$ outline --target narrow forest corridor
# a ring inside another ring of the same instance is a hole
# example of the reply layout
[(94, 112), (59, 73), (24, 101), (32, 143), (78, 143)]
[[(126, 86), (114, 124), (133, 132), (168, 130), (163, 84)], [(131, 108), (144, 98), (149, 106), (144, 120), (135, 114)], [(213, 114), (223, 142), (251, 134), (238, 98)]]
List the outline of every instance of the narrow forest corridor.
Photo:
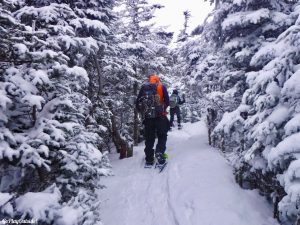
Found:
[(274, 225), (279, 224), (272, 217), (272, 207), (255, 191), (241, 189), (235, 181), (233, 176), (232, 169), (218, 151), (208, 146), (206, 126), (203, 122), (185, 124), (183, 129), (170, 132), (167, 144), (167, 151), (169, 155), (169, 165), (160, 175), (156, 169), (143, 169), (144, 146), (142, 144), (134, 149), (134, 157), (118, 161), (116, 154), (111, 160), (115, 176), (103, 178), (102, 182), (108, 187), (101, 190), (102, 202), (102, 217), (104, 224), (111, 225), (219, 225)]
[[(0, 224), (74, 225), (300, 225), (300, 0), (90, 0), (1, 0), (0, 8)], [(144, 165), (153, 163), (152, 145), (155, 133), (160, 137), (156, 158), (161, 166), (165, 165), (164, 151), (167, 132), (174, 116), (178, 127), (183, 123), (183, 129), (170, 131), (167, 142), (168, 164), (162, 174), (153, 168), (145, 169)], [(147, 144), (147, 161), (144, 162), (144, 140)]]

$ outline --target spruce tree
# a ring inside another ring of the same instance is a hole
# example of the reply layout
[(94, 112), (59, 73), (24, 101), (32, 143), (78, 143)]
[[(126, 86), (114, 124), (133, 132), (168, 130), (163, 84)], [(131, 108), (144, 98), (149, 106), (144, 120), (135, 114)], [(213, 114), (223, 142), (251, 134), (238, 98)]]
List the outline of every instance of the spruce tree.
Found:
[[(214, 129), (210, 140), (212, 144), (216, 143), (226, 153), (236, 170), (236, 177), (241, 186), (260, 189), (261, 193), (273, 199), (275, 208), (274, 216), (279, 217), (283, 220), (295, 221), (298, 215), (297, 196), (299, 192), (297, 188), (297, 182), (294, 173), (297, 169), (296, 157), (291, 152), (297, 152), (297, 146), (289, 144), (297, 133), (294, 114), (297, 119), (295, 107), (297, 103), (293, 100), (295, 96), (294, 87), (289, 80), (297, 71), (298, 60), (296, 42), (296, 36), (298, 13), (297, 7), (298, 3), (291, 1), (270, 1), (221, 1), (213, 14), (213, 20), (205, 24), (198, 30), (200, 46), (204, 43), (211, 48), (207, 53), (198, 52), (199, 57), (191, 71), (191, 76), (198, 89), (210, 105), (208, 113), (214, 112), (207, 118), (214, 118), (210, 130)], [(211, 35), (211, 40), (207, 39), (207, 34)], [(287, 90), (292, 94), (287, 94)]]
[[(133, 134), (132, 136), (133, 144), (137, 144), (142, 138), (140, 134), (141, 125), (138, 113), (135, 108), (134, 102), (137, 96), (141, 84), (146, 81), (148, 76), (152, 73), (158, 73), (162, 79), (168, 73), (170, 57), (169, 52), (167, 47), (173, 37), (171, 33), (166, 32), (159, 28), (155, 28), (152, 20), (154, 17), (155, 10), (159, 9), (163, 6), (156, 4), (151, 5), (145, 0), (141, 1), (133, 0), (124, 0), (122, 3), (125, 9), (119, 13), (122, 14), (121, 28), (119, 36), (121, 41), (119, 45), (126, 75), (128, 81), (124, 91), (123, 99), (126, 114), (120, 111), (125, 118), (133, 118), (126, 123), (130, 126), (129, 133)], [(129, 99), (132, 102), (128, 102)]]
[[(96, 59), (105, 42), (105, 37), (109, 32), (109, 25), (112, 1), (71, 1), (59, 1), (25, 1), (9, 5), (14, 19), (7, 16), (9, 23), (1, 21), (1, 28), (13, 30), (10, 34), (18, 33), (12, 41), (8, 38), (6, 59), (11, 60), (8, 56), (13, 56), (13, 62), (5, 65), (1, 79), (1, 115), (1, 129), (5, 135), (1, 142), (1, 192), (6, 192), (9, 197), (1, 206), (2, 217), (17, 218), (33, 218), (44, 224), (64, 224), (68, 219), (68, 213), (75, 214), (72, 224), (101, 224), (99, 210), (99, 195), (94, 191), (101, 188), (100, 177), (110, 173), (107, 157), (103, 152), (103, 139), (91, 129), (89, 119), (98, 119), (92, 116), (93, 105), (88, 90), (94, 77), (92, 71), (87, 72), (89, 65), (89, 59)], [(20, 32), (16, 32), (15, 20), (20, 23)], [(39, 207), (36, 201), (43, 202), (43, 207)], [(106, 113), (98, 110), (98, 115)]]

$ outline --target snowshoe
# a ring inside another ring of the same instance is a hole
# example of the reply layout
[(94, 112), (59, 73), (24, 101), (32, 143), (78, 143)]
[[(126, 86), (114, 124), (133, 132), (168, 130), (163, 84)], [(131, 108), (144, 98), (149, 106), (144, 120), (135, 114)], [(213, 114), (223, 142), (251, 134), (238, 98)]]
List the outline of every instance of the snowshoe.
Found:
[(178, 130), (181, 130), (182, 129), (182, 125), (178, 125)]
[(144, 167), (145, 168), (152, 168), (155, 163), (154, 160), (151, 162), (147, 162), (146, 160)]
[(157, 160), (157, 164), (164, 164), (166, 160), (165, 155), (162, 153), (156, 153), (155, 155)]
[(161, 154), (163, 153), (160, 153), (156, 154), (157, 163), (155, 164), (155, 168), (158, 168), (160, 173), (161, 172), (162, 172), (166, 166), (167, 164), (166, 158), (167, 160), (168, 158), (168, 157), (167, 153)]
[(164, 170), (167, 165), (167, 161), (166, 160), (163, 164), (157, 163), (156, 162), (155, 169), (156, 167), (159, 171), (160, 174), (163, 170)]

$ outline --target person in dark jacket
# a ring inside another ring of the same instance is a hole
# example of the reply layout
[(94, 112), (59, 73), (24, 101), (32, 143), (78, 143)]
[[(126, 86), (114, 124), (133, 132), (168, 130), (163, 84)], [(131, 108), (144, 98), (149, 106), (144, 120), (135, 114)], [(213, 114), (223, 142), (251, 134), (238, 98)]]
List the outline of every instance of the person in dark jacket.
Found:
[(181, 115), (180, 108), (179, 106), (185, 103), (185, 99), (184, 95), (182, 95), (183, 99), (181, 99), (179, 95), (178, 90), (174, 89), (176, 90), (173, 90), (172, 95), (170, 97), (170, 128), (174, 126), (173, 121), (174, 123), (174, 116), (176, 113), (177, 119), (178, 127), (180, 130), (181, 126)]
[[(167, 133), (169, 129), (169, 122), (166, 110), (169, 105), (169, 96), (166, 88), (160, 81), (159, 76), (152, 74), (154, 75), (150, 75), (147, 83), (143, 84), (138, 95), (136, 103), (136, 107), (139, 112), (145, 117), (143, 121), (145, 132), (145, 147), (146, 163), (145, 167), (154, 165), (155, 160), (154, 156), (156, 157), (158, 164), (163, 165), (167, 162), (164, 155), (166, 148), (167, 137)], [(152, 96), (157, 99), (155, 105), (148, 106), (143, 104), (150, 104), (154, 101), (151, 100)], [(155, 150), (153, 149), (155, 141), (156, 135), (158, 140)]]

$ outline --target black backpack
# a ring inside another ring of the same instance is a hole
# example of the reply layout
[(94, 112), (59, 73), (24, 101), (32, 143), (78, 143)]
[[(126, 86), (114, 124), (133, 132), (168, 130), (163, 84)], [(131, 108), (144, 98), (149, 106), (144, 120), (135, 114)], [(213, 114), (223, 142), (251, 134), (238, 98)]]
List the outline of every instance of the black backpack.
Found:
[(155, 84), (147, 83), (148, 84), (144, 84), (141, 88), (141, 95), (138, 101), (138, 108), (144, 118), (155, 118), (161, 116), (163, 113), (163, 104), (160, 103), (160, 97), (157, 92), (157, 86), (159, 85)]
[(174, 107), (178, 106), (179, 102), (179, 98), (177, 94), (172, 94), (169, 99), (169, 102), (170, 108), (176, 108)]

